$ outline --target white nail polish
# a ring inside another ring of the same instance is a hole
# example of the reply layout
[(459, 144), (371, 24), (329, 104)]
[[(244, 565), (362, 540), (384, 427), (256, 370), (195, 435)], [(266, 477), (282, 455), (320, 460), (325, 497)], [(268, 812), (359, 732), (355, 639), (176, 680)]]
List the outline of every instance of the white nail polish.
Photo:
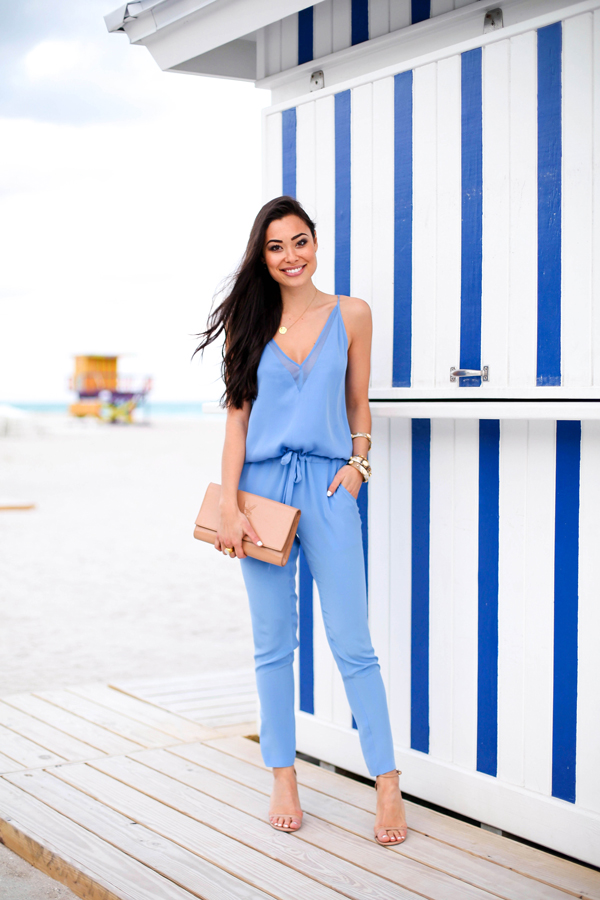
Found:
[(263, 546), (263, 542), (259, 540), (258, 542), (257, 540), (257, 546)]
[(332, 496), (332, 491), (328, 490), (327, 492), (327, 496), (330, 497)]

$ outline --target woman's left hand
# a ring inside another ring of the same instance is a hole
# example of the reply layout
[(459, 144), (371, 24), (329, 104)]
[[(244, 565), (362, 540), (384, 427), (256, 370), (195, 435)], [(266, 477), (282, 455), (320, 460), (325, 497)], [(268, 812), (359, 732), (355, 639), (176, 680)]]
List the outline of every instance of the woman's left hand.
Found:
[(356, 500), (363, 481), (361, 473), (352, 465), (347, 464), (340, 469), (336, 474), (328, 489), (328, 496), (331, 496), (336, 490), (339, 484), (343, 484), (344, 487)]

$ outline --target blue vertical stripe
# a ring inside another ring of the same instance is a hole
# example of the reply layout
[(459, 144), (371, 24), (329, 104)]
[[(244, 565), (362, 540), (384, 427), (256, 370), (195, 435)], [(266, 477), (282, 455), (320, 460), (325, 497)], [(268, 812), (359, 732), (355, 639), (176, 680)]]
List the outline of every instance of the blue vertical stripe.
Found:
[(351, 43), (353, 45), (369, 40), (369, 19), (368, 15), (369, 11), (368, 7), (369, 5), (368, 0), (352, 0), (351, 5)]
[(559, 22), (537, 30), (538, 56), (538, 323), (537, 346), (537, 386), (561, 385), (561, 161), (562, 157), (561, 76), (562, 30)]
[(313, 5), (298, 12), (298, 66), (313, 59)]
[(335, 95), (335, 289), (335, 294), (350, 295), (351, 239), (351, 91), (347, 90)]
[(411, 387), (412, 301), (412, 242), (413, 220), (413, 74), (411, 70), (396, 75), (394, 79), (394, 309), (392, 386), (397, 387)]
[(412, 0), (411, 5), (411, 10), (412, 14), (411, 19), (412, 24), (425, 20), (430, 18), (430, 0)]
[[(367, 604), (368, 602), (368, 509), (368, 502), (369, 498), (368, 491), (368, 483), (364, 483), (361, 487), (358, 496), (358, 506), (361, 520), (362, 543), (365, 568), (365, 576), (367, 587)], [(357, 725), (353, 715), (352, 718), (352, 727), (356, 729)]]
[[(461, 182), (462, 199), (461, 260), (461, 320), (460, 343), (460, 368), (481, 370), (481, 311), (482, 289), (482, 114), (482, 51), (480, 47), (461, 54)], [(468, 377), (459, 379), (461, 387), (480, 386), (481, 377)]]
[(477, 771), (496, 777), (497, 771), (498, 703), (498, 595), (499, 537), (499, 478), (500, 424), (498, 420), (479, 420), (479, 516), (478, 603), (478, 675), (477, 706)]
[(282, 111), (282, 194), (296, 197), (296, 107)]
[(429, 569), (430, 547), (430, 448), (431, 424), (429, 419), (412, 419), (412, 560), (411, 564), (412, 580), (411, 621), (411, 748), (429, 753)]
[(581, 422), (575, 421), (558, 421), (556, 439), (555, 568), (554, 627), (554, 675), (552, 761), (552, 795), (566, 801), (576, 802), (576, 739), (577, 721), (578, 587), (580, 471)]
[(313, 632), (313, 579), (303, 549), (300, 547), (299, 556), (299, 695), (299, 709), (307, 713), (314, 714), (314, 655)]

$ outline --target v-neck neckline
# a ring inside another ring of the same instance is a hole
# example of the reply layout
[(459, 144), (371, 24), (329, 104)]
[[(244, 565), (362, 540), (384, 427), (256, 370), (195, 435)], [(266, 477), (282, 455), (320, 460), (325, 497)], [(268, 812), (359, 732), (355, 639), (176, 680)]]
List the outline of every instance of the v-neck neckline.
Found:
[(294, 360), (285, 353), (276, 341), (274, 337), (270, 340), (284, 356), (292, 363), (299, 368), (302, 368), (311, 356), (319, 343), (324, 332), (331, 318), (339, 306), (340, 298), (338, 294), (336, 305), (330, 313), (309, 353), (301, 363)]

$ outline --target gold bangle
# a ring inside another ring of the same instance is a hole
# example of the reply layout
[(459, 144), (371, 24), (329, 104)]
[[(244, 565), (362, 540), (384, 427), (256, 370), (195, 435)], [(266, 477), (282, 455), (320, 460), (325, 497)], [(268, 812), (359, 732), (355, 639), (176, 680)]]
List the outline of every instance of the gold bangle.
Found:
[(349, 465), (351, 465), (359, 471), (363, 478), (363, 482), (367, 482), (372, 474), (366, 470), (362, 465), (355, 460), (351, 458), (348, 462)]
[(361, 456), (357, 455), (353, 455), (350, 459), (355, 461), (358, 464), (365, 468), (370, 476), (371, 472), (371, 467), (369, 461), (365, 458)]
[(369, 450), (371, 449), (372, 443), (371, 435), (368, 433), (351, 433), (351, 438), (353, 439), (357, 437), (364, 437), (368, 439), (369, 443)]

